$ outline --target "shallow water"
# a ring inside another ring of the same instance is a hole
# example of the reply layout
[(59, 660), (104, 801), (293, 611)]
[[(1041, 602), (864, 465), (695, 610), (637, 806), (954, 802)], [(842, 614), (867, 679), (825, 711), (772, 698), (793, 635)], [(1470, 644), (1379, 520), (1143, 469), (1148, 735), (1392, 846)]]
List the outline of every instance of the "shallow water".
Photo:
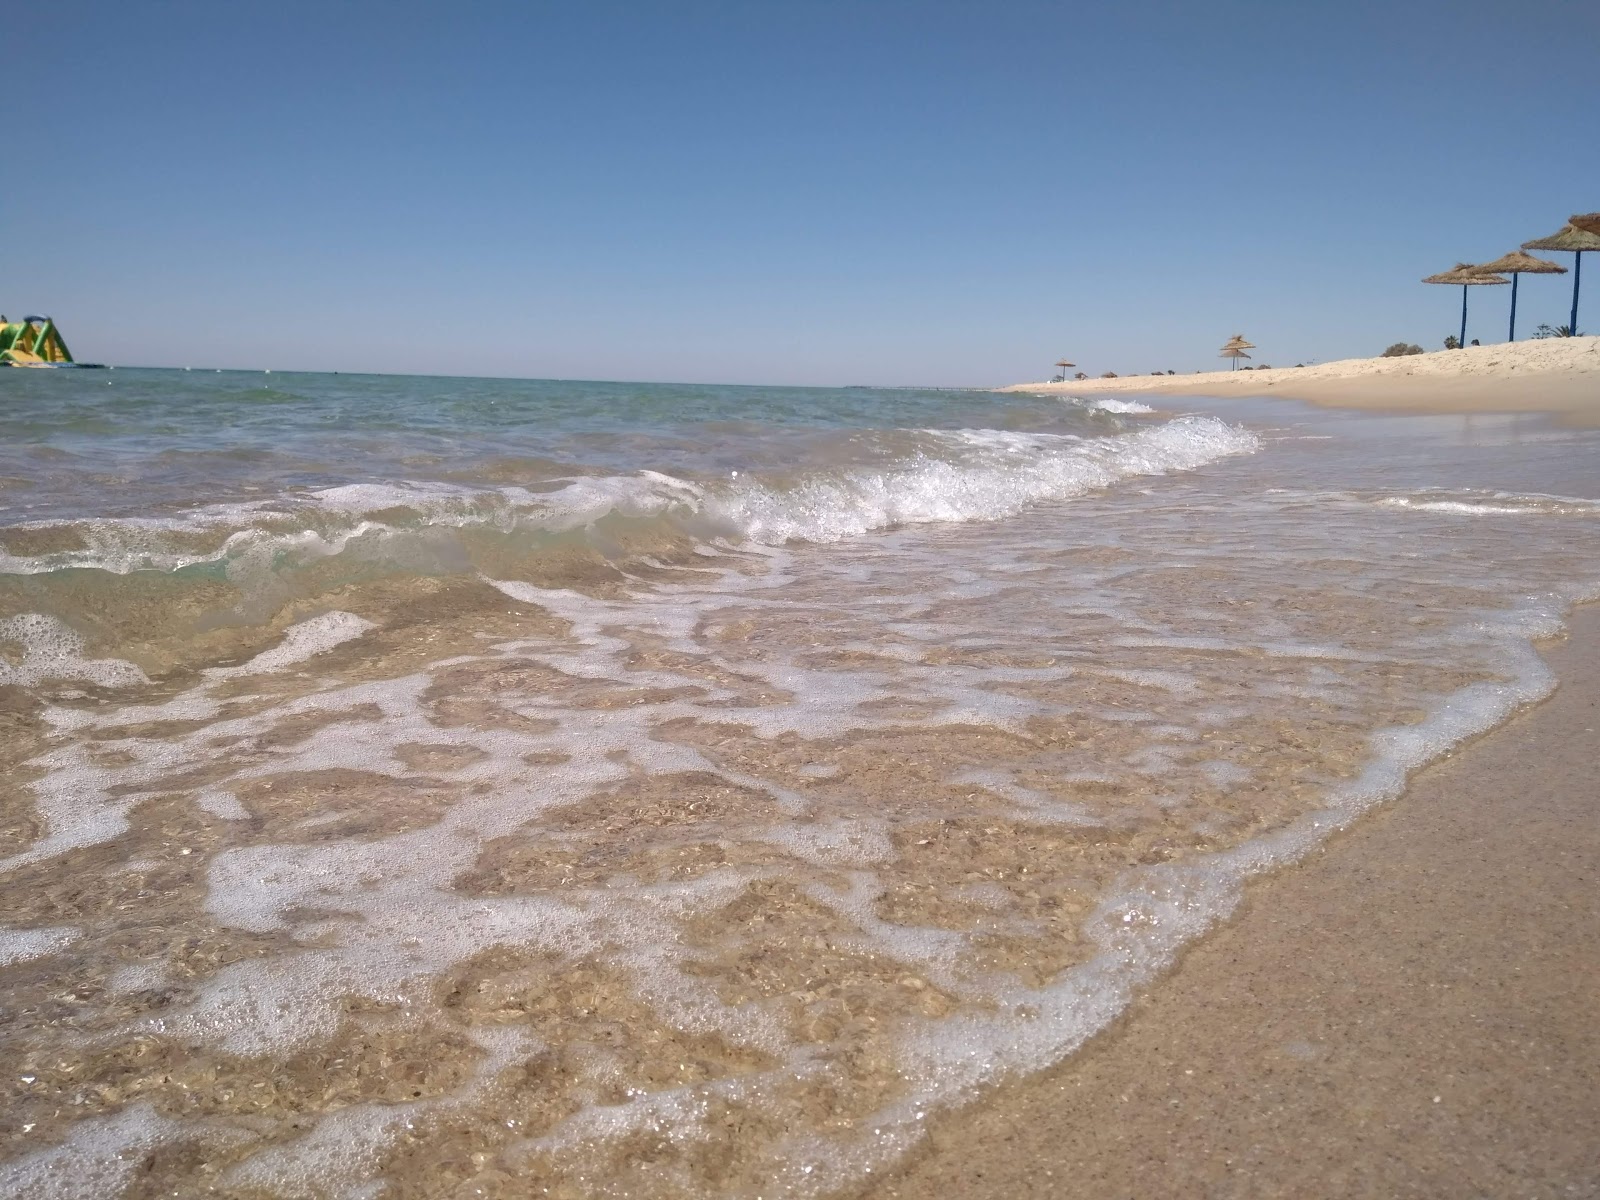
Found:
[(1600, 586), (1596, 436), (1508, 418), (1399, 419), (1200, 400), (1148, 414), (1018, 396), (287, 376), (118, 371), (2, 379), (0, 709), (7, 766), (0, 789), (0, 1058), (0, 1185), (13, 1194), (286, 1197), (822, 1195), (851, 1185), (913, 1144), (926, 1113), (1068, 1054), (1234, 903), (1242, 879), (1292, 858), (1402, 785), (1406, 772), (1541, 695), (1552, 685), (1530, 644)]

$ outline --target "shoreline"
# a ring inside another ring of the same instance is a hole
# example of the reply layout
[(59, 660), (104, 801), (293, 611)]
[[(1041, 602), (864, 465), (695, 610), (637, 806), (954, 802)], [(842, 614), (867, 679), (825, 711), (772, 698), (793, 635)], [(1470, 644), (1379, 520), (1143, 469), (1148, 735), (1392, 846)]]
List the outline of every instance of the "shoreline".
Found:
[[(0, 1193), (35, 1194), (85, 1163), (109, 1192), (390, 1190), (400, 1197), (525, 1193), (740, 1196), (860, 1188), (935, 1125), (960, 1164), (975, 1156), (954, 1110), (1008, 1077), (1052, 1070), (1160, 991), (1185, 941), (1225, 930), (1255, 872), (1302, 857), (1450, 744), (1462, 751), (1555, 685), (1528, 638), (1562, 634), (1573, 596), (1600, 595), (1599, 435), (1551, 430), (1550, 418), (1398, 418), (1251, 400), (1174, 399), (1171, 412), (1126, 421), (1046, 397), (834, 398), (812, 428), (767, 420), (768, 400), (643, 390), (610, 435), (560, 387), (491, 389), (451, 416), (445, 390), (415, 380), (370, 420), (350, 420), (331, 466), (318, 410), (343, 404), (349, 384), (304, 379), (261, 419), (258, 395), (186, 376), (139, 419), (204, 456), (176, 457), (137, 422), (105, 421), (74, 458), (17, 454), (18, 479), (70, 512), (116, 497), (132, 521), (31, 523), (6, 538), (13, 609), (0, 609), (14, 769), (0, 785), (9, 967)], [(1194, 1062), (1168, 1055), (1135, 1066), (1065, 1128), (1130, 1130), (1178, 1097), (1159, 1089)], [(705, 505), (643, 466), (738, 463)], [(187, 525), (185, 499), (234, 476), (248, 502)], [(1062, 1142), (1059, 1095), (979, 1141), (1026, 1126)], [(1237, 1017), (1202, 1067), (1210, 1080), (1257, 1034)], [(1335, 1040), (1294, 1029), (1265, 1044), (1298, 1065)], [(1253, 1085), (1238, 1105), (1206, 1099), (1191, 1136), (1261, 1102)], [(571, 480), (549, 448), (579, 447), (604, 466)], [(930, 457), (922, 429), (931, 410), (963, 421)], [(75, 437), (80, 416), (40, 402), (38, 424)], [(785, 527), (828, 534), (778, 552), (761, 539)], [(76, 556), (136, 568), (86, 581)], [(1434, 1014), (1402, 997), (1387, 1007), (1414, 1022)], [(508, 427), (498, 406), (519, 397), (532, 411)], [(681, 430), (692, 417), (714, 434), (687, 448)], [(1326, 1083), (1323, 1095), (1361, 1095), (1361, 1079)], [(445, 411), (460, 446), (441, 443), (434, 412)], [(1519, 1067), (1508, 1052), (1482, 1093)]]
[(1592, 427), (1600, 425), (1600, 337), (1535, 340), (1392, 358), (1351, 359), (1300, 367), (1210, 372), (1170, 376), (1154, 375), (1010, 385), (998, 391), (1080, 396), (1117, 395), (1140, 396), (1185, 395), (1295, 399), (1326, 407), (1434, 413), (1553, 413), (1564, 423)]
[(1414, 775), (1402, 797), (1366, 815), (1303, 862), (1252, 883), (1236, 915), (1185, 951), (1174, 969), (1078, 1053), (1040, 1075), (1012, 1081), (933, 1123), (927, 1139), (898, 1169), (851, 1195), (863, 1200), (929, 1200), (951, 1194), (973, 1197), (1297, 1196), (1588, 1195), (1600, 1192), (1600, 1092), (1600, 1002), (1584, 984), (1600, 954), (1600, 832), (1587, 779), (1600, 718), (1600, 604), (1572, 612), (1566, 638), (1540, 647), (1560, 682), (1554, 695)]

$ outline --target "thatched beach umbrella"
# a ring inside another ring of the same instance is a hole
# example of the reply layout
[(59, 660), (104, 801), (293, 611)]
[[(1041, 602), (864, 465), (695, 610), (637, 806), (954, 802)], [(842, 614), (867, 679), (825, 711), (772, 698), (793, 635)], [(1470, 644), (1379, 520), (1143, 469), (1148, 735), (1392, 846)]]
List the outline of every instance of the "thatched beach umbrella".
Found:
[(1565, 274), (1567, 269), (1554, 263), (1534, 257), (1520, 250), (1515, 250), (1490, 263), (1482, 264), (1477, 270), (1490, 274), (1510, 274), (1512, 278), (1512, 289), (1508, 341), (1514, 341), (1518, 279), (1521, 273), (1542, 274)]
[(1578, 309), (1581, 274), (1582, 254), (1586, 251), (1600, 250), (1600, 233), (1584, 231), (1569, 223), (1555, 234), (1545, 238), (1529, 241), (1522, 244), (1523, 250), (1565, 251), (1574, 253), (1574, 276), (1569, 331), (1575, 337), (1578, 329)]
[(1067, 369), (1075, 367), (1075, 363), (1065, 360), (1058, 360), (1054, 365), (1060, 369), (1061, 378), (1065, 380), (1065, 373)]
[(1471, 286), (1488, 285), (1502, 285), (1510, 282), (1501, 276), (1485, 273), (1482, 268), (1459, 262), (1452, 270), (1427, 277), (1421, 281), (1427, 284), (1461, 285), (1463, 289), (1462, 299), (1461, 327), (1458, 341), (1460, 347), (1466, 347), (1467, 299), (1467, 288)]
[(1244, 351), (1255, 348), (1254, 344), (1246, 340), (1242, 334), (1235, 334), (1221, 349), (1219, 356), (1233, 359), (1232, 369), (1237, 369), (1237, 359), (1251, 357)]
[(1569, 219), (1569, 223), (1580, 231), (1600, 234), (1600, 212), (1585, 214), (1575, 214)]

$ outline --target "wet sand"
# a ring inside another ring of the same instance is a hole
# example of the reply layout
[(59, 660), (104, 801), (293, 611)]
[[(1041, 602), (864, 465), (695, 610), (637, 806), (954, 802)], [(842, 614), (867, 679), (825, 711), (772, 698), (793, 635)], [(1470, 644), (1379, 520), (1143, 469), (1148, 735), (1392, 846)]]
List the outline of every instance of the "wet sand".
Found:
[(1306, 863), (1254, 884), (1234, 921), (1189, 949), (1173, 973), (1077, 1055), (1051, 1072), (1002, 1087), (981, 1104), (939, 1120), (921, 1152), (860, 1196), (881, 1200), (933, 1197), (1568, 1197), (1600, 1194), (1600, 826), (1594, 774), (1600, 709), (1600, 605), (1575, 613), (1569, 640), (1544, 648), (1562, 683), (1551, 699), (1417, 775), (1404, 797), (1337, 837)]
[(1324, 406), (1384, 411), (1455, 413), (1504, 412), (1543, 412), (1559, 414), (1563, 423), (1591, 427), (1600, 425), (1600, 337), (1534, 340), (1401, 357), (1342, 360), (1300, 367), (1209, 372), (1171, 376), (1137, 375), (1108, 379), (1016, 385), (1001, 390), (1078, 395), (1264, 397), (1296, 399)]

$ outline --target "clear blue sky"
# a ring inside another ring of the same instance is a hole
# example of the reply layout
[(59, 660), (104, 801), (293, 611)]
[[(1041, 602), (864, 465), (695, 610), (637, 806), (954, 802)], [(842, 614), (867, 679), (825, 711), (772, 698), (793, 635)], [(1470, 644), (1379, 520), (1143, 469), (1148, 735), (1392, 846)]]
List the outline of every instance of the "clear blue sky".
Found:
[[(1042, 377), (1063, 353), (1093, 372), (1206, 367), (1227, 335), (1243, 330), (1272, 363), (1370, 354), (1401, 338), (1435, 348), (1456, 325), (1459, 290), (1421, 286), (1421, 275), (1497, 256), (1600, 205), (1600, 5), (1593, 0), (1429, 3), (812, 3), (211, 3), (61, 3), (16, 9), (0, 46), (7, 142), (0, 164), (0, 312), (54, 314), (79, 357), (116, 363), (735, 382), (984, 384)], [(1566, 321), (1570, 279), (1523, 278), (1518, 329)], [(1473, 335), (1503, 339), (1509, 288), (1475, 290)], [(1586, 258), (1593, 289), (1582, 327), (1600, 332), (1600, 255)]]

